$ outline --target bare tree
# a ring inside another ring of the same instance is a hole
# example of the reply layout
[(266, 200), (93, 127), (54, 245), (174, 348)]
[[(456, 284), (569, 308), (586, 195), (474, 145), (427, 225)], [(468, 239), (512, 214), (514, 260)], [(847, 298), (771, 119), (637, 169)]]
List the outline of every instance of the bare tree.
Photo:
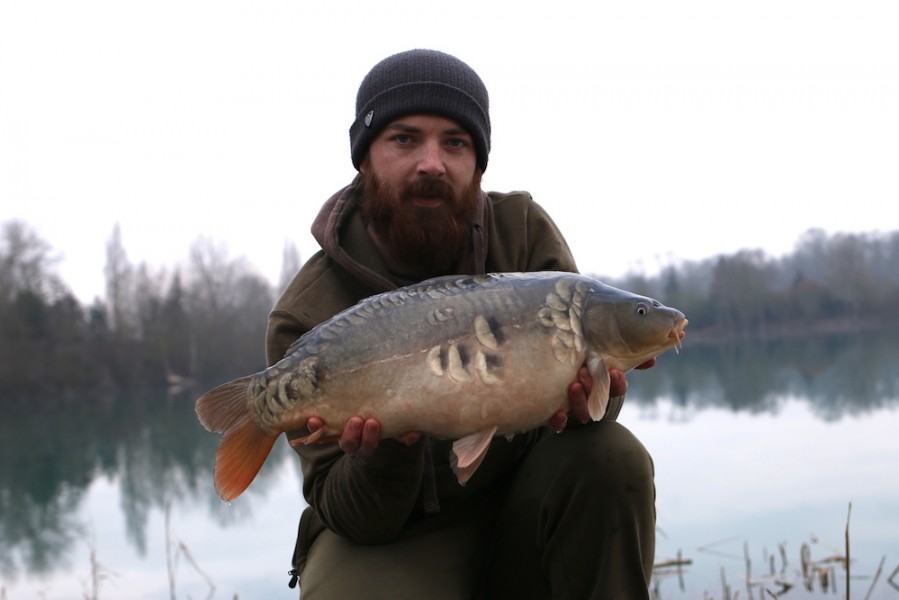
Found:
[(20, 221), (10, 221), (3, 224), (0, 236), (0, 300), (6, 303), (10, 302), (21, 293), (30, 293), (46, 302), (59, 298), (66, 293), (65, 285), (54, 271), (59, 258), (51, 253), (51, 248), (47, 242), (40, 238), (31, 227)]
[(106, 263), (105, 268), (106, 298), (111, 329), (125, 335), (135, 327), (135, 316), (133, 308), (133, 284), (134, 270), (127, 257), (122, 240), (120, 225), (117, 223), (106, 246)]
[(262, 366), (266, 318), (273, 302), (271, 285), (252, 270), (244, 259), (230, 259), (224, 246), (218, 246), (201, 237), (191, 248), (187, 282), (188, 312), (192, 330), (198, 351), (199, 370), (205, 374), (232, 374), (245, 370), (245, 365)]
[(771, 266), (762, 250), (743, 250), (732, 256), (719, 258), (714, 270), (711, 288), (712, 305), (716, 308), (718, 323), (723, 326), (744, 332), (764, 333), (765, 317), (765, 303), (770, 294)]
[(282, 254), (282, 262), (278, 286), (278, 292), (280, 293), (284, 291), (290, 282), (299, 270), (302, 265), (300, 255), (295, 244), (290, 241), (285, 241), (284, 248)]

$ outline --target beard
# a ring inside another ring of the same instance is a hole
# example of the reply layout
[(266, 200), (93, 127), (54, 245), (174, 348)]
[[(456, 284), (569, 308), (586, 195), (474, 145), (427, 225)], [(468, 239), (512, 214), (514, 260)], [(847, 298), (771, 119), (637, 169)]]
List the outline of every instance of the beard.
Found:
[[(449, 184), (441, 179), (424, 177), (396, 188), (380, 179), (373, 173), (363, 178), (363, 199), (360, 211), (365, 224), (372, 229), (397, 263), (414, 271), (429, 272), (433, 275), (448, 274), (459, 261), (471, 251), (471, 232), (481, 196), (481, 174), (477, 171), (470, 184), (457, 195)], [(413, 198), (438, 198), (444, 201), (439, 206), (433, 207), (415, 206)]]

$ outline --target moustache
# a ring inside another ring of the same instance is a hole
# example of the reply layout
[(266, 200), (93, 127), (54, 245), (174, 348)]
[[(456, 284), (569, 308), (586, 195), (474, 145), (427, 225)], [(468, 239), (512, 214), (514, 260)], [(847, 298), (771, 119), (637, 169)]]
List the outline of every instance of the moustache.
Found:
[(450, 202), (454, 200), (454, 194), (450, 185), (443, 180), (430, 177), (427, 177), (408, 184), (404, 187), (403, 194), (404, 199), (419, 198), (438, 198)]

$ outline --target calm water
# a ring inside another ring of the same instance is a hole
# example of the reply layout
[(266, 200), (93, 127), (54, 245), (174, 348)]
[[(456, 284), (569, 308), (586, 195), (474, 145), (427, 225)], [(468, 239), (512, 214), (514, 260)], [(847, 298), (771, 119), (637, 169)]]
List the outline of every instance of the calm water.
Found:
[[(658, 570), (653, 588), (659, 598), (770, 598), (786, 582), (795, 586), (783, 598), (841, 598), (845, 591), (845, 570), (828, 558), (844, 556), (847, 519), (849, 524), (852, 598), (899, 599), (899, 332), (816, 338), (812, 341), (738, 345), (730, 348), (687, 347), (678, 355), (665, 355), (656, 368), (630, 376), (631, 390), (620, 419), (642, 439), (656, 460), (658, 522), (657, 563), (680, 558), (690, 564)], [(134, 394), (121, 401), (91, 407), (84, 402), (51, 414), (4, 417), (0, 432), (0, 599), (297, 598), (286, 585), (297, 520), (303, 506), (298, 465), (282, 443), (250, 490), (228, 506), (215, 497), (210, 472), (216, 440), (194, 420), (191, 394), (163, 392)], [(801, 577), (803, 553), (831, 578), (823, 589), (818, 577), (809, 593)]]

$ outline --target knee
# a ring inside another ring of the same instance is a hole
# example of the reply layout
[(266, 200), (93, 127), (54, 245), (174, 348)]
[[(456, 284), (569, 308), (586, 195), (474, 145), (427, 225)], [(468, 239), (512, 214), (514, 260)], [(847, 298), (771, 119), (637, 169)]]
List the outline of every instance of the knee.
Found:
[(572, 436), (572, 442), (579, 446), (578, 451), (583, 452), (585, 459), (589, 461), (589, 471), (600, 478), (614, 477), (627, 481), (652, 481), (654, 477), (654, 468), (652, 459), (646, 448), (632, 432), (618, 422), (610, 421), (600, 421), (581, 428), (578, 435)]
[(554, 486), (565, 487), (607, 499), (628, 498), (632, 501), (641, 498), (645, 501), (654, 502), (654, 466), (649, 452), (634, 434), (621, 424), (613, 421), (601, 421), (568, 430), (543, 440), (544, 448), (535, 448), (538, 454), (532, 457), (541, 463), (541, 467), (553, 471)]

